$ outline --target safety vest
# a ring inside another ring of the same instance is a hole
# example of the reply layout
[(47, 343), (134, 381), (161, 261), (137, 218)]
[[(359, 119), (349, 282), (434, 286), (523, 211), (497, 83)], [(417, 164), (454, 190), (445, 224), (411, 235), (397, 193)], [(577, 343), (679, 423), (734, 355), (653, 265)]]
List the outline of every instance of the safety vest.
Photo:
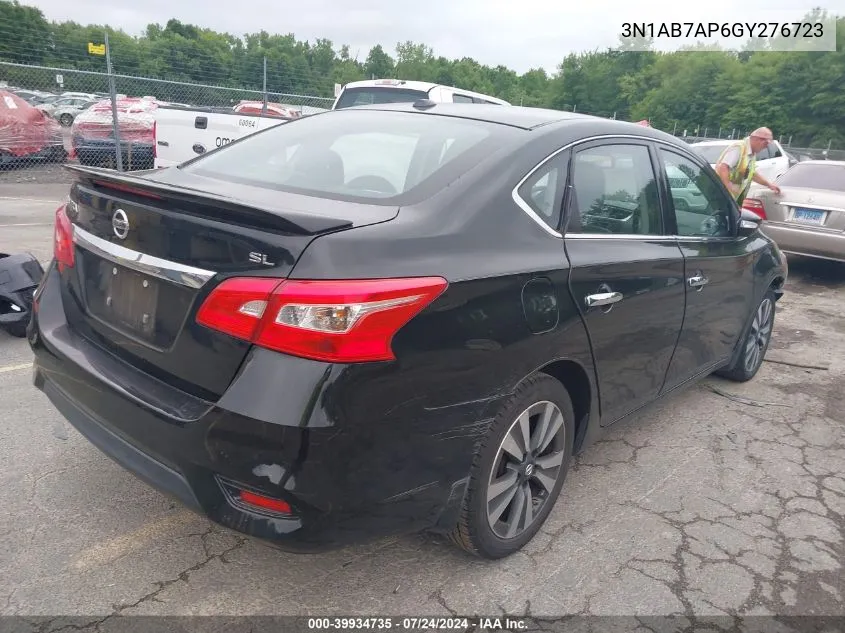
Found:
[(756, 168), (756, 156), (749, 152), (747, 140), (744, 139), (728, 146), (722, 153), (717, 164), (722, 160), (727, 152), (734, 147), (739, 147), (740, 155), (736, 165), (729, 171), (729, 179), (732, 184), (740, 186), (739, 193), (734, 196), (738, 204), (742, 203), (750, 187)]

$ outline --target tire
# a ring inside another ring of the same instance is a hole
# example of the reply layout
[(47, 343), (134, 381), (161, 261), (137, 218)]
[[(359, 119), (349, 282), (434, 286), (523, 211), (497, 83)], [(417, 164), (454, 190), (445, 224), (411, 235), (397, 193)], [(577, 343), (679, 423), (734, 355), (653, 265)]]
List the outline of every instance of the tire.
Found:
[[(535, 536), (553, 508), (559, 495), (571, 462), (574, 433), (574, 414), (570, 397), (565, 387), (557, 380), (546, 374), (535, 374), (522, 383), (496, 416), (473, 461), (468, 487), (457, 524), (449, 537), (455, 544), (472, 554), (487, 559), (499, 559), (517, 552)], [(521, 420), (526, 412), (530, 432), (537, 432), (547, 420), (545, 441), (537, 440), (544, 434), (538, 433), (530, 438), (544, 447), (537, 455), (528, 457), (520, 467), (516, 465), (517, 460), (505, 448), (525, 454)], [(531, 491), (531, 521), (526, 521), (526, 489)], [(518, 517), (512, 535), (506, 529), (514, 523), (506, 520), (512, 516)], [(488, 505), (494, 515), (499, 514), (500, 519), (492, 523), (488, 518)], [(495, 487), (490, 487), (494, 474), (499, 481)], [(550, 428), (557, 428), (556, 433), (549, 433)], [(552, 415), (544, 419), (546, 411)]]
[(70, 127), (73, 123), (74, 117), (68, 113), (60, 115), (59, 120), (60, 124), (65, 127)]
[(776, 310), (776, 298), (773, 290), (769, 288), (761, 300), (755, 307), (744, 332), (738, 356), (731, 366), (715, 372), (717, 375), (736, 382), (747, 382), (755, 376), (761, 366), (771, 340)]

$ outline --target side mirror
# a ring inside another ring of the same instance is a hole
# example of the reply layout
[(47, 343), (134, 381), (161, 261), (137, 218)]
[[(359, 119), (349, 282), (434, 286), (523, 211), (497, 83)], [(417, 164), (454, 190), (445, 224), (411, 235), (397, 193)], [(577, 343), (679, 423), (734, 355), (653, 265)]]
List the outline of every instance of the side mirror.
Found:
[(758, 230), (762, 222), (762, 218), (756, 214), (746, 209), (741, 209), (741, 213), (738, 224), (737, 231), (737, 237), (748, 237)]

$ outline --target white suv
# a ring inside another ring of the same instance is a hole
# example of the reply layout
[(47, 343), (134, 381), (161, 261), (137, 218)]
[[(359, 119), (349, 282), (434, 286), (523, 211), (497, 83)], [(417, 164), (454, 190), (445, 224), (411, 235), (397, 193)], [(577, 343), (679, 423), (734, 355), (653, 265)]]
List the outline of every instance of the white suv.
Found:
[[(779, 142), (775, 140), (756, 155), (757, 163), (756, 170), (772, 183), (798, 161), (785, 151)], [(725, 148), (736, 141), (726, 140), (715, 140), (692, 143), (691, 148), (698, 153), (715, 168), (716, 162)]]
[(346, 84), (339, 93), (333, 106), (333, 110), (349, 107), (374, 104), (414, 102), (421, 99), (427, 99), (440, 103), (448, 102), (502, 105), (511, 105), (506, 101), (498, 98), (453, 87), (426, 82), (389, 79), (379, 79), (353, 82)]

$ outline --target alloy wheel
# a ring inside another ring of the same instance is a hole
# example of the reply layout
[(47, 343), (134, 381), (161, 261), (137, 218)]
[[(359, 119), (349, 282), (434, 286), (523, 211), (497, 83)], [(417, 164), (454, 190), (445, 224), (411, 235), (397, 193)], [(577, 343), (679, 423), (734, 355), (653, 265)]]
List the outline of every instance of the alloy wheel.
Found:
[(771, 335), (772, 329), (773, 304), (770, 298), (766, 297), (759, 306), (755, 314), (746, 343), (744, 354), (744, 362), (746, 371), (751, 372), (755, 370), (762, 361), (763, 355)]
[(553, 402), (540, 401), (525, 409), (510, 426), (498, 449), (487, 487), (486, 501), (488, 523), (495, 535), (504, 539), (511, 539), (520, 535), (533, 523), (545, 504), (549, 502), (551, 494), (561, 473), (565, 446), (565, 426), (562, 412)]

